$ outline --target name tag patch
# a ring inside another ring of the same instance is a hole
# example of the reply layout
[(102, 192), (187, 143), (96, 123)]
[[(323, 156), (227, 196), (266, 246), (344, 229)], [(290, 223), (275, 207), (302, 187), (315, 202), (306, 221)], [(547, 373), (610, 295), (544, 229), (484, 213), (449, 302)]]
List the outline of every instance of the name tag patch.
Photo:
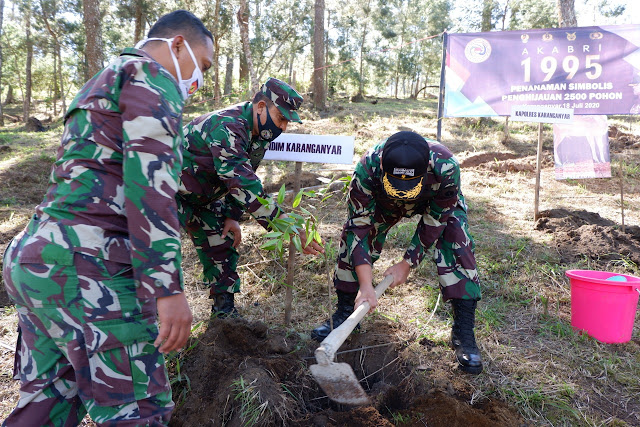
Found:
[(395, 168), (394, 167), (393, 174), (394, 175), (401, 175), (414, 176), (415, 170), (415, 169)]

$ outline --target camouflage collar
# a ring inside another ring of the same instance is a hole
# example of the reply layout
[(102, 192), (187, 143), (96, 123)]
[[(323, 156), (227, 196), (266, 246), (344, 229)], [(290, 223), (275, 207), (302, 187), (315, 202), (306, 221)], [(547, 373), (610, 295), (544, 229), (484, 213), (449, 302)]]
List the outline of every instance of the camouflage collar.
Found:
[(148, 53), (140, 49), (130, 47), (123, 49), (123, 50), (120, 55), (121, 56), (125, 55), (130, 56), (134, 56), (143, 57), (151, 59), (155, 61)]
[(247, 133), (248, 131), (249, 140), (253, 142), (257, 137), (252, 135), (254, 125), (253, 118), (253, 103), (249, 101), (243, 105), (243, 111), (242, 116), (247, 122), (248, 128)]

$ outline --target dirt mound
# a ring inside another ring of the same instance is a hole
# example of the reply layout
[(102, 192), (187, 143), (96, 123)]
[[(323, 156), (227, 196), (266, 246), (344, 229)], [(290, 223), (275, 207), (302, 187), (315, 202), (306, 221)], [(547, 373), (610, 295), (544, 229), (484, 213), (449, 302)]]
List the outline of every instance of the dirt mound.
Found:
[[(286, 174), (277, 182), (265, 184), (264, 188), (265, 192), (270, 193), (274, 193), (278, 192), (284, 183), (286, 190), (292, 190), (295, 177), (295, 174)], [(302, 171), (300, 178), (300, 184), (301, 188), (304, 188), (319, 185), (323, 183), (317, 179), (320, 175), (310, 172), (306, 171)]]
[(613, 151), (619, 151), (624, 148), (638, 144), (640, 144), (640, 136), (635, 135), (627, 133), (625, 133), (615, 126), (609, 126), (609, 133), (608, 131), (610, 147)]
[(625, 233), (622, 233), (620, 226), (613, 221), (603, 218), (599, 214), (582, 210), (576, 211), (571, 211), (564, 209), (554, 209), (540, 212), (540, 217), (536, 223), (535, 229), (554, 234), (554, 241), (563, 262), (568, 263), (587, 257), (604, 267), (611, 261), (628, 260), (640, 265), (640, 227), (634, 226), (626, 227)]
[(382, 320), (376, 321), (369, 332), (353, 334), (337, 354), (336, 361), (349, 363), (374, 403), (370, 407), (354, 408), (343, 407), (328, 400), (309, 372), (308, 365), (315, 363), (313, 352), (319, 344), (295, 333), (270, 329), (261, 322), (249, 322), (243, 319), (214, 319), (201, 336), (192, 340), (192, 348), (180, 363), (178, 380), (173, 383), (174, 398), (177, 405), (170, 426), (193, 426), (197, 425), (228, 426), (252, 425), (267, 426), (391, 426), (401, 421), (402, 425), (450, 426), (455, 425), (510, 426), (523, 424), (523, 419), (503, 402), (488, 400), (479, 405), (470, 405), (468, 392), (456, 389), (450, 384), (441, 387), (434, 385), (434, 381), (412, 367), (403, 353), (408, 348), (398, 341), (394, 332), (394, 325)]
[(476, 167), (499, 161), (514, 159), (518, 157), (518, 155), (512, 153), (490, 152), (469, 156), (460, 162), (460, 167)]
[[(534, 172), (536, 169), (537, 156), (520, 157), (516, 154), (511, 153), (491, 152), (469, 156), (460, 162), (460, 166), (464, 168), (476, 168), (489, 170), (502, 173), (525, 172)], [(553, 166), (553, 159), (551, 154), (544, 152), (542, 158), (542, 167), (548, 167)]]

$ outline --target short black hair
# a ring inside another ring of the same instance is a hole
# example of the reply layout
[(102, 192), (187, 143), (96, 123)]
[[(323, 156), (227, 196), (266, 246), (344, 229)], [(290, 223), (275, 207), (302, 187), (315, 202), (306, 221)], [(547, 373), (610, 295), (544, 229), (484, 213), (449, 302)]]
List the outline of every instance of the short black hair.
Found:
[(155, 37), (160, 38), (171, 38), (179, 34), (184, 35), (186, 39), (193, 41), (205, 42), (207, 37), (213, 41), (212, 33), (206, 28), (201, 20), (189, 11), (183, 10), (176, 10), (159, 18), (149, 31), (147, 38)]
[(256, 92), (253, 98), (253, 103), (256, 104), (261, 101), (265, 101), (269, 106), (272, 102), (273, 103), (269, 97), (263, 92), (261, 91), (257, 91), (259, 92)]

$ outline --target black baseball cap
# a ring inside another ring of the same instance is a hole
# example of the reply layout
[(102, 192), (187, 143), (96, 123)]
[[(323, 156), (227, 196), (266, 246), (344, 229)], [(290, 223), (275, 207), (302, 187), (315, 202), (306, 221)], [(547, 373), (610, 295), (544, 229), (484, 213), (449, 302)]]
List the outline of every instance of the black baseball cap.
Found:
[(382, 154), (383, 188), (388, 197), (394, 199), (411, 201), (421, 199), (426, 193), (428, 189), (426, 178), (429, 163), (430, 151), (427, 141), (417, 133), (408, 131), (401, 131), (388, 138), (383, 147)]

